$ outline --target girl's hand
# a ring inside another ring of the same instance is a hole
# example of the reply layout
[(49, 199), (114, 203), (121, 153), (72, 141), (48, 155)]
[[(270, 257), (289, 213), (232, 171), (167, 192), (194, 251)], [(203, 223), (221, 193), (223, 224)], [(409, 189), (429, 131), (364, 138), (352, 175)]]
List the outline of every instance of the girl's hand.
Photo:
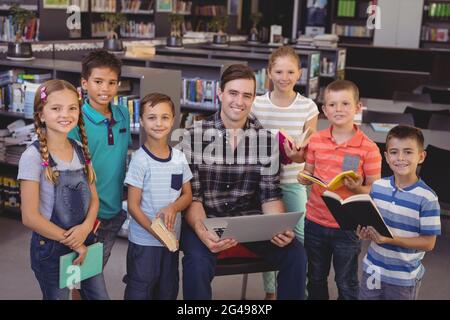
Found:
[(356, 179), (354, 179), (350, 177), (344, 177), (344, 182), (343, 180), (344, 186), (345, 186), (351, 191), (355, 193), (357, 193), (358, 188), (361, 186), (362, 186), (364, 180), (362, 176), (358, 174)]
[(376, 230), (376, 229), (371, 226), (369, 226), (367, 227), (369, 235), (372, 241), (373, 241), (378, 244), (385, 244), (390, 242), (391, 240), (391, 239), (380, 235)]
[(59, 242), (73, 249), (83, 245), (92, 228), (84, 224), (80, 224), (73, 227), (64, 233), (65, 239)]
[(76, 248), (74, 248), (74, 251), (78, 253), (78, 257), (74, 260), (72, 264), (75, 265), (81, 265), (86, 257), (87, 253), (87, 247), (83, 244)]
[(361, 240), (371, 240), (370, 234), (367, 228), (368, 227), (361, 227), (359, 224), (357, 227), (356, 234), (359, 238)]
[(305, 157), (305, 147), (300, 147), (296, 145), (292, 147), (290, 146), (289, 142), (285, 139), (284, 145), (284, 149), (287, 156), (293, 161), (299, 163), (303, 163), (305, 160), (304, 155)]
[(169, 206), (163, 208), (158, 212), (157, 217), (159, 217), (163, 216), (164, 220), (164, 222), (169, 231), (173, 231), (174, 226), (176, 218), (177, 212), (171, 205), (167, 205)]
[[(298, 182), (303, 185), (311, 185), (312, 183), (311, 181), (304, 178), (299, 174), (298, 173), (297, 178)], [(310, 172), (303, 170), (304, 171), (300, 171), (308, 174), (310, 174)]]

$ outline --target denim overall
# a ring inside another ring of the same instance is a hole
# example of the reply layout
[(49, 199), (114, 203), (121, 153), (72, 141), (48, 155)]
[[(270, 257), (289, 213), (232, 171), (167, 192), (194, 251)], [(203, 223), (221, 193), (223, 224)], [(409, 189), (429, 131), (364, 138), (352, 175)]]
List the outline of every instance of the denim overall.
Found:
[[(91, 197), (89, 186), (84, 169), (72, 170), (56, 171), (57, 177), (57, 181), (54, 186), (54, 204), (51, 216), (50, 221), (62, 228), (68, 230), (74, 226), (83, 223), (86, 217)], [(73, 252), (70, 248), (57, 241), (48, 239), (33, 231), (31, 242), (30, 254), (31, 256), (31, 266), (40, 285), (44, 300), (64, 300), (69, 298), (69, 288), (59, 289), (59, 261), (61, 256)], [(109, 299), (104, 281), (103, 274), (101, 274), (81, 282), (81, 295), (83, 299), (90, 300), (100, 300)], [(73, 140), (69, 139), (81, 163), (85, 164), (85, 159), (81, 147)], [(88, 236), (84, 244), (87, 246), (96, 242), (95, 235), (91, 232)], [(50, 155), (49, 164), (53, 168), (56, 164)], [(39, 150), (39, 141), (35, 141), (32, 145)]]

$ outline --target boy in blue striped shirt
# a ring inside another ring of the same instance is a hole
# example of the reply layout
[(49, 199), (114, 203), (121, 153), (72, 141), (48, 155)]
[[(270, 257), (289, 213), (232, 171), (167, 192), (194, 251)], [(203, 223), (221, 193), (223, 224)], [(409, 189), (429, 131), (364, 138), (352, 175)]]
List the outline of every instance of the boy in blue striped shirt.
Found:
[(386, 139), (386, 160), (393, 172), (393, 176), (381, 179), (373, 183), (370, 194), (387, 224), (394, 236), (392, 239), (381, 236), (373, 227), (362, 228), (358, 227), (357, 234), (361, 239), (372, 240), (369, 247), (368, 252), (363, 261), (363, 275), (359, 295), (359, 300), (374, 300), (378, 299), (393, 300), (413, 300), (417, 298), (420, 285), (425, 269), (421, 263), (426, 251), (430, 251), (435, 247), (436, 237), (441, 232), (440, 221), (440, 209), (437, 196), (431, 188), (424, 183), (416, 174), (417, 166), (423, 162), (426, 156), (424, 149), (424, 138), (422, 132), (415, 127), (399, 125), (390, 130)]

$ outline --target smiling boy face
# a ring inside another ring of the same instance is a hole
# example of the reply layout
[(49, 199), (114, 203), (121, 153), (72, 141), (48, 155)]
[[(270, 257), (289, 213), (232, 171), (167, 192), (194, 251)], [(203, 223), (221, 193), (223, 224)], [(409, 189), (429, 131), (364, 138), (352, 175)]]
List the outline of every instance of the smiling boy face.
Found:
[(423, 162), (425, 158), (426, 153), (416, 140), (412, 138), (401, 138), (393, 137), (388, 140), (386, 147), (386, 151), (385, 154), (386, 160), (392, 170), (396, 176), (407, 177), (415, 177), (416, 175), (417, 166)]
[(322, 108), (327, 118), (333, 126), (338, 127), (353, 127), (354, 118), (355, 114), (361, 112), (361, 104), (357, 100), (354, 93), (348, 89), (342, 90), (326, 90), (325, 95), (325, 102)]

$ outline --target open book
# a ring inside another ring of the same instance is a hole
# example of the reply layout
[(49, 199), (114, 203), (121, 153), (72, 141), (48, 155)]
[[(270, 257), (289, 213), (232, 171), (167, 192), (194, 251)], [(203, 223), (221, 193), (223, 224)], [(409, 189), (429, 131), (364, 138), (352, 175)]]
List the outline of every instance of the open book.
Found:
[(59, 272), (59, 288), (61, 289), (67, 287), (74, 286), (84, 280), (95, 276), (102, 273), (103, 265), (103, 243), (97, 242), (87, 247), (87, 254), (82, 264), (77, 266), (71, 265), (78, 255), (75, 251), (60, 257)]
[(160, 241), (172, 252), (176, 252), (178, 249), (178, 242), (176, 238), (176, 236), (174, 232), (168, 230), (163, 221), (161, 218), (157, 218), (153, 220), (150, 228), (159, 238)]
[(393, 238), (393, 236), (372, 198), (367, 194), (359, 194), (351, 196), (343, 200), (335, 193), (326, 190), (322, 195), (322, 198), (330, 211), (339, 225), (341, 229), (355, 231), (358, 225), (363, 227), (370, 226), (374, 227), (382, 236)]
[(354, 171), (350, 170), (348, 171), (344, 171), (342, 172), (336, 176), (329, 182), (328, 183), (317, 177), (313, 175), (303, 171), (304, 172), (299, 172), (299, 175), (306, 179), (323, 187), (329, 190), (333, 191), (343, 186), (343, 181), (345, 177), (350, 177), (356, 179), (357, 175)]
[(312, 132), (308, 127), (299, 137), (295, 139), (288, 134), (287, 132), (282, 129), (280, 129), (278, 133), (279, 147), (281, 158), (281, 163), (284, 164), (289, 164), (293, 162), (287, 155), (284, 149), (284, 144), (286, 140), (288, 141), (289, 145), (291, 148), (296, 148), (298, 152), (299, 150), (307, 145)]

